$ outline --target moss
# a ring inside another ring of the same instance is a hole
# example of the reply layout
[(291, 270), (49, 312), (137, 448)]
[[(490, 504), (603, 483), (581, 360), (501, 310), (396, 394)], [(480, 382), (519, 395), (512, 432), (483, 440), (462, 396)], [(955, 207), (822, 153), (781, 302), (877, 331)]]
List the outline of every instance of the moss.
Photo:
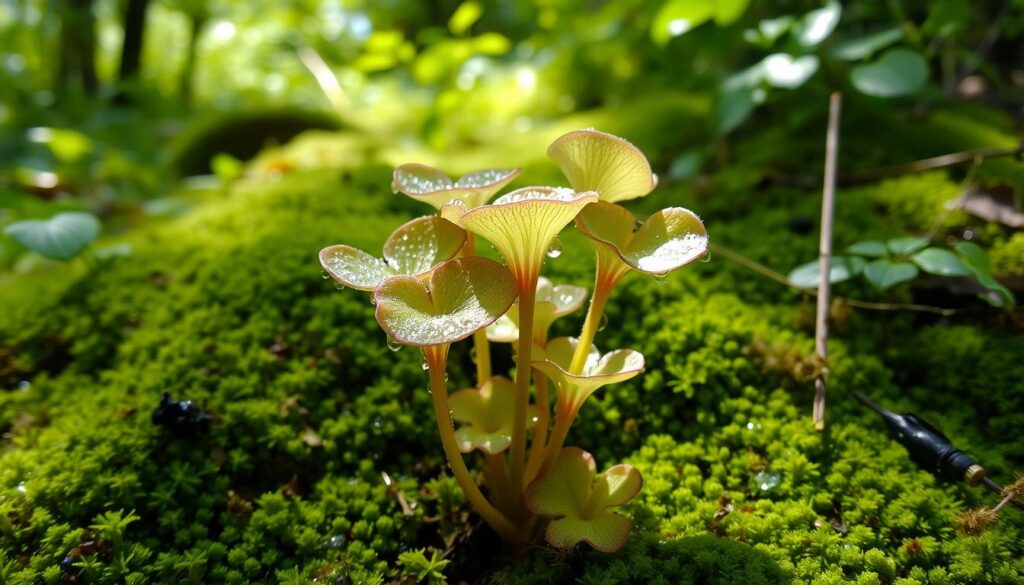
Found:
[(1015, 233), (999, 245), (994, 246), (990, 254), (990, 260), (992, 264), (993, 271), (997, 274), (1002, 275), (1024, 275), (1024, 231)]
[[(914, 408), (937, 420), (1000, 475), (1021, 467), (1020, 414), (1020, 335), (965, 320), (948, 323), (910, 315), (853, 314), (833, 329), (828, 433), (811, 431), (809, 385), (790, 368), (813, 353), (799, 296), (718, 257), (660, 282), (631, 277), (616, 291), (599, 347), (634, 347), (647, 355), (647, 373), (633, 382), (604, 389), (585, 406), (569, 440), (594, 452), (603, 467), (625, 460), (642, 468), (647, 484), (631, 511), (636, 527), (630, 545), (616, 556), (577, 551), (562, 556), (540, 548), (513, 562), (503, 557), (471, 572), (472, 559), (495, 559), (493, 541), (467, 523), (467, 507), (444, 472), (419, 357), (412, 351), (389, 352), (364, 294), (334, 290), (315, 264), (315, 251), (338, 240), (376, 250), (392, 227), (423, 209), (387, 192), (389, 168), (371, 164), (356, 170), (319, 170), (287, 174), (278, 181), (244, 181), (191, 214), (131, 238), (134, 253), (93, 270), (77, 264), (43, 269), (1, 289), (0, 337), (0, 571), (4, 583), (60, 583), (60, 563), (71, 550), (93, 540), (72, 568), (90, 583), (262, 583), (383, 582), (418, 575), (438, 550), (470, 550), (443, 569), (453, 580), (708, 583), (807, 581), (825, 583), (1007, 583), (1024, 581), (1022, 520), (1011, 511), (979, 538), (956, 534), (952, 517), (986, 497), (915, 469), (874, 418), (848, 397), (857, 388), (896, 408)], [(711, 196), (682, 186), (663, 190), (649, 204), (690, 204), (701, 210), (714, 237), (782, 271), (815, 254), (815, 238), (793, 235), (785, 226), (794, 213), (816, 216), (816, 198), (787, 188), (750, 192), (747, 178), (725, 172), (711, 179), (721, 188)], [(847, 192), (838, 214), (842, 244), (931, 223), (939, 193), (954, 184), (938, 173)], [(162, 392), (193, 400), (215, 418), (208, 433), (176, 436), (148, 419)], [(585, 283), (592, 271), (585, 241), (567, 233), (563, 257), (549, 264), (556, 278)], [(471, 367), (465, 346), (453, 350), (452, 386), (462, 386)], [(496, 370), (512, 367), (506, 348), (501, 348)], [(570, 333), (580, 323), (566, 319), (559, 332)], [(386, 487), (381, 471), (396, 479), (398, 487)]]

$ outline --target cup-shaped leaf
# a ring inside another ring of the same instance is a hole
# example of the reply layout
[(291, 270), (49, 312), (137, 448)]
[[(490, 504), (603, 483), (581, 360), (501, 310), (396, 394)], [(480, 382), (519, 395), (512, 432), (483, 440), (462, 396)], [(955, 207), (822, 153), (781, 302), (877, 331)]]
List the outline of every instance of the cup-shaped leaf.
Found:
[(569, 549), (583, 541), (597, 550), (610, 553), (619, 550), (628, 539), (631, 523), (628, 519), (613, 513), (609, 509), (626, 503), (641, 490), (643, 482), (640, 472), (630, 465), (616, 465), (600, 475), (596, 475), (596, 465), (592, 455), (576, 447), (563, 448), (554, 465), (530, 485), (525, 496), (528, 507), (536, 514), (553, 517), (545, 532), (547, 542), (561, 549)]
[[(454, 420), (463, 424), (455, 433), (460, 450), (466, 453), (478, 449), (489, 454), (499, 453), (507, 449), (511, 442), (513, 426), (513, 420), (509, 413), (513, 412), (515, 397), (515, 387), (512, 381), (505, 377), (494, 376), (476, 388), (469, 388), (458, 391), (450, 396), (449, 403)], [(528, 429), (535, 419), (535, 407), (530, 406), (527, 413)]]
[(541, 371), (555, 382), (559, 404), (575, 412), (591, 394), (603, 386), (624, 381), (634, 377), (644, 370), (644, 356), (638, 352), (628, 349), (615, 350), (603, 355), (592, 345), (580, 374), (570, 374), (570, 366), (578, 344), (578, 339), (569, 337), (561, 337), (550, 340), (546, 347), (534, 349), (533, 367)]
[(598, 245), (613, 253), (631, 269), (655, 276), (661, 276), (706, 255), (708, 250), (708, 235), (701, 220), (691, 211), (677, 207), (660, 210), (639, 225), (634, 215), (620, 206), (602, 201), (584, 209), (576, 218), (577, 228)]
[(466, 257), (447, 261), (439, 265), (426, 281), (416, 277), (399, 276), (388, 279), (374, 291), (373, 298), (376, 305), (376, 320), (390, 337), (403, 345), (428, 346), (454, 343), (466, 338), (490, 324), (507, 311), (518, 295), (514, 279), (508, 270), (495, 261), (480, 257)]
[(466, 175), (454, 181), (444, 173), (434, 168), (419, 164), (406, 164), (395, 169), (393, 176), (393, 186), (395, 190), (439, 208), (453, 200), (461, 201), (470, 209), (483, 205), (492, 197), (514, 179), (522, 170), (518, 168), (510, 169), (492, 169), (477, 171)]
[(425, 216), (406, 223), (395, 230), (385, 242), (382, 259), (347, 245), (337, 245), (324, 248), (319, 255), (321, 266), (339, 284), (360, 290), (371, 291), (378, 287), (388, 278), (401, 275), (418, 276), (430, 271), (434, 266), (455, 256), (466, 245), (467, 233), (456, 225), (437, 216)]
[(501, 196), (492, 203), (467, 211), (457, 205), (447, 205), (441, 214), (456, 220), (462, 227), (486, 238), (499, 250), (514, 273), (521, 279), (529, 272), (538, 273), (548, 247), (557, 235), (587, 204), (597, 201), (597, 195), (591, 192), (578, 193), (570, 189), (551, 187), (526, 187)]
[(71, 260), (98, 236), (100, 231), (100, 223), (96, 216), (86, 212), (61, 212), (46, 220), (25, 220), (8, 225), (3, 231), (27, 248), (49, 258), (60, 260)]
[[(538, 343), (546, 343), (548, 330), (554, 321), (579, 309), (587, 298), (587, 290), (582, 287), (570, 285), (555, 285), (548, 279), (542, 276), (538, 280), (536, 291), (533, 340)], [(509, 343), (519, 341), (519, 319), (518, 304), (511, 306), (510, 310), (487, 329), (487, 336), (490, 341)]]
[(649, 194), (657, 185), (657, 179), (643, 153), (629, 142), (616, 136), (591, 129), (584, 129), (563, 135), (550, 145), (547, 152), (560, 168), (572, 187), (578, 191), (596, 191), (602, 201), (613, 202), (637, 198)]

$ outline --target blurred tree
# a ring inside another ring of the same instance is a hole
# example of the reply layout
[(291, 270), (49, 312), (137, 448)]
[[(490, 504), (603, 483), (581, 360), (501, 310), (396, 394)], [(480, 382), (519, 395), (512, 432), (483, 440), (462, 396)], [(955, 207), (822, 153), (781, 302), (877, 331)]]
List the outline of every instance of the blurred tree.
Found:
[(56, 81), (56, 96), (61, 97), (79, 81), (82, 89), (87, 94), (95, 94), (98, 89), (98, 81), (95, 64), (95, 20), (92, 0), (62, 0), (59, 5), (59, 11), (61, 24), (59, 69)]
[(132, 82), (138, 78), (141, 61), (141, 55), (143, 43), (147, 11), (151, 0), (128, 0), (124, 12), (123, 23), (124, 37), (120, 61), (119, 78), (120, 83)]

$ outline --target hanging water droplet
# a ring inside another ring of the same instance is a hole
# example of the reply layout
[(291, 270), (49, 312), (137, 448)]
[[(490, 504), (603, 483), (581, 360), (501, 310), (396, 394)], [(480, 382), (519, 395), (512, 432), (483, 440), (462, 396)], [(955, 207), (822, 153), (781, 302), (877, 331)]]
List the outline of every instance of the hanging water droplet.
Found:
[(702, 262), (707, 263), (711, 261), (711, 255), (710, 251), (706, 253), (702, 260)]
[(446, 384), (449, 380), (449, 377), (447, 373), (447, 371), (444, 375), (444, 380)]
[(548, 257), (553, 259), (557, 258), (561, 255), (563, 250), (563, 246), (559, 238), (555, 237), (552, 241), (546, 253)]
[(343, 285), (337, 282), (334, 283), (334, 288), (337, 290), (342, 291), (340, 290), (345, 290), (346, 287)]
[(345, 545), (347, 540), (344, 535), (334, 535), (325, 541), (324, 546), (326, 548), (330, 548), (335, 549), (340, 548)]
[(321, 273), (322, 278), (325, 279), (325, 280), (330, 278), (330, 276), (327, 272), (322, 270)]
[(396, 352), (400, 350), (402, 346), (398, 341), (388, 336), (387, 339), (387, 346), (392, 352)]
[(425, 371), (429, 370), (430, 365), (428, 361), (425, 356), (421, 356), (421, 359), (420, 363), (421, 369)]
[(375, 429), (380, 429), (382, 426), (382, 422), (381, 417), (377, 416), (373, 420), (372, 424)]
[(754, 480), (758, 486), (763, 491), (768, 491), (779, 485), (781, 477), (779, 473), (763, 470), (754, 476)]
[(397, 182), (393, 181), (391, 184), (391, 189), (393, 194), (398, 194), (400, 191), (399, 186)]
[(469, 356), (471, 360), (473, 363), (477, 363), (477, 354), (476, 347), (471, 347), (469, 352)]
[(665, 282), (666, 278), (666, 274), (659, 274), (657, 275), (653, 275), (653, 277), (655, 281), (658, 285), (661, 285)]
[(602, 313), (602, 315), (598, 326), (597, 331), (603, 331), (608, 325), (608, 318), (606, 314)]

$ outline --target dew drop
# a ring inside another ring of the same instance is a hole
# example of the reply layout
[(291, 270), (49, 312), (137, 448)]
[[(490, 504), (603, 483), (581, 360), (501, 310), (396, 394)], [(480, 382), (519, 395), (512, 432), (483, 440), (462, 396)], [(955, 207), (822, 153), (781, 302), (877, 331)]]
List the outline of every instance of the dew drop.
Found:
[(321, 274), (322, 278), (326, 280), (330, 278), (330, 275), (325, 271), (321, 271)]
[(608, 325), (608, 318), (606, 314), (602, 313), (602, 315), (598, 326), (597, 331), (603, 331)]
[(372, 424), (375, 429), (379, 429), (382, 428), (382, 422), (381, 417), (377, 416), (373, 420)]
[(547, 257), (554, 259), (559, 257), (562, 253), (563, 249), (563, 245), (558, 237), (555, 237), (548, 249), (546, 253)]
[(345, 290), (346, 287), (343, 285), (339, 283), (335, 282), (334, 284), (334, 288), (337, 290), (342, 291), (340, 290)]
[(425, 356), (421, 356), (421, 360), (420, 363), (421, 369), (425, 371), (429, 370), (429, 363)]
[(779, 473), (763, 470), (754, 476), (754, 480), (758, 486), (763, 491), (768, 491), (778, 486), (781, 478)]
[(393, 181), (391, 184), (391, 189), (393, 194), (398, 194), (400, 191), (398, 184), (398, 183)]
[(346, 544), (347, 538), (343, 535), (333, 535), (323, 543), (325, 548), (337, 549), (342, 547)]
[(655, 281), (658, 285), (662, 285), (665, 282), (667, 274), (660, 274), (658, 275), (654, 275), (653, 277)]
[(392, 352), (396, 352), (400, 350), (402, 346), (398, 341), (388, 336), (387, 341), (387, 346)]
[(469, 356), (471, 360), (473, 363), (477, 363), (477, 354), (476, 347), (471, 347), (469, 352)]
[(17, 385), (17, 389), (20, 391), (26, 391), (30, 389), (31, 387), (31, 383), (27, 380), (20, 380)]
[(702, 262), (707, 263), (711, 262), (711, 255), (710, 251), (706, 253), (702, 259)]

